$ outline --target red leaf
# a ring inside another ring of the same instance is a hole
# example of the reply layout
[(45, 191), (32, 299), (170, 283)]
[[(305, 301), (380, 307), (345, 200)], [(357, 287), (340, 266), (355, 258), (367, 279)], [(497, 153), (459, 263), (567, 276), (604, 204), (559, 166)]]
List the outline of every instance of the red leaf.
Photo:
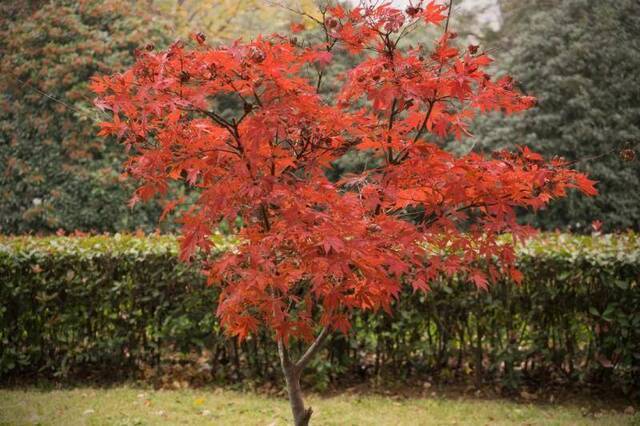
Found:
[(596, 181), (588, 179), (585, 175), (581, 174), (576, 174), (574, 178), (576, 185), (581, 191), (590, 196), (594, 196), (599, 193), (595, 187)]
[(600, 232), (600, 231), (602, 227), (602, 221), (598, 220), (594, 220), (591, 225), (592, 225), (592, 230), (593, 228), (594, 232)]
[(332, 250), (336, 253), (340, 253), (344, 252), (345, 247), (344, 243), (340, 238), (333, 236), (328, 236), (324, 238), (322, 245), (325, 253), (329, 254)]
[(291, 23), (290, 26), (290, 31), (295, 34), (296, 33), (298, 33), (304, 30), (305, 28), (304, 24), (302, 23)]
[(488, 281), (485, 274), (483, 272), (478, 270), (475, 270), (470, 273), (469, 278), (474, 284), (477, 287), (484, 290), (488, 289)]
[(422, 16), (426, 23), (430, 23), (436, 25), (442, 22), (446, 17), (446, 15), (442, 13), (448, 8), (442, 4), (438, 4), (435, 0), (431, 0), (426, 6), (423, 11)]

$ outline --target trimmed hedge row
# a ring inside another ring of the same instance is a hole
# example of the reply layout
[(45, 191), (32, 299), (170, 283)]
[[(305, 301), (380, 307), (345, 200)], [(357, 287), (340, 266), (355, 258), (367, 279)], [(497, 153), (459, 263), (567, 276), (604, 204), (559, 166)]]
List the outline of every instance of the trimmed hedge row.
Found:
[[(350, 336), (335, 335), (309, 370), (308, 382), (321, 389), (333, 381), (392, 377), (409, 380), (471, 380), (479, 383), (496, 382), (505, 389), (515, 389), (524, 384), (581, 383), (614, 385), (627, 392), (640, 390), (640, 241), (635, 234), (580, 236), (545, 234), (518, 248), (518, 261), (525, 277), (520, 286), (500, 282), (486, 292), (475, 290), (470, 284), (453, 280), (435, 283), (429, 295), (407, 295), (397, 302), (394, 317), (372, 313), (356, 316)], [(218, 289), (204, 286), (204, 279), (196, 270), (178, 262), (175, 238), (166, 236), (140, 237), (117, 235), (84, 237), (0, 237), (0, 378), (97, 376), (117, 378), (140, 376), (165, 381), (179, 379), (198, 383), (278, 380), (279, 372), (275, 350), (267, 335), (256, 336), (240, 344), (224, 336), (214, 315)], [(230, 243), (219, 237), (222, 248)]]

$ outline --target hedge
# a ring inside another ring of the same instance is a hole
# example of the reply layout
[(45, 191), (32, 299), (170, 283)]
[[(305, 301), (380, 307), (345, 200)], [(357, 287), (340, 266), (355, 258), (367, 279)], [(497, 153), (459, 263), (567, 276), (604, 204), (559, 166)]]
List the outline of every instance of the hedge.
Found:
[[(406, 293), (397, 302), (393, 316), (369, 313), (356, 316), (350, 335), (335, 335), (309, 370), (306, 383), (320, 389), (335, 381), (382, 380), (393, 378), (410, 382), (420, 380), (492, 383), (508, 391), (524, 385), (533, 386), (556, 384), (604, 385), (627, 392), (640, 391), (640, 241), (635, 233), (613, 235), (574, 236), (563, 234), (544, 234), (518, 247), (518, 263), (525, 276), (522, 284), (498, 283), (488, 291), (476, 291), (470, 284), (453, 280), (434, 283), (428, 295)], [(206, 286), (197, 268), (179, 263), (174, 237), (117, 235), (81, 237), (0, 237), (0, 379), (103, 377), (114, 379), (141, 377), (161, 383), (266, 382), (280, 378), (275, 349), (267, 335), (254, 336), (241, 344), (225, 337), (214, 315), (218, 289)], [(231, 244), (218, 235), (222, 250)]]

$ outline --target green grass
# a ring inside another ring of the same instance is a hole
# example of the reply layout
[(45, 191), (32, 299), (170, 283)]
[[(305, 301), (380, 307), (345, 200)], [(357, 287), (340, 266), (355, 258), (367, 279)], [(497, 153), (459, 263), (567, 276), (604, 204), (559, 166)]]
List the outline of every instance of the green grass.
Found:
[[(290, 418), (287, 400), (254, 394), (217, 390), (198, 390), (158, 391), (125, 387), (108, 389), (82, 388), (70, 390), (42, 390), (29, 388), (20, 390), (0, 389), (0, 425), (23, 425), (30, 424), (53, 425), (232, 425), (287, 425)], [(313, 396), (307, 398), (314, 410), (312, 424), (317, 425), (585, 425), (629, 425), (634, 423), (634, 416), (603, 408), (595, 409), (580, 405), (524, 404), (502, 400), (488, 400), (438, 397), (405, 399), (373, 395), (341, 394), (329, 397)]]

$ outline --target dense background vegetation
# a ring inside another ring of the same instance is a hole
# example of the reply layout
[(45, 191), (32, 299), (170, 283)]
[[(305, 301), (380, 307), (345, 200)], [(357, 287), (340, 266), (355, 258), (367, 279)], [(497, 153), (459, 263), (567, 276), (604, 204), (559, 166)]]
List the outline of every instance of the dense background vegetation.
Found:
[(506, 118), (499, 116), (478, 124), (476, 146), (486, 150), (511, 147), (515, 144), (524, 144), (549, 156), (558, 155), (577, 162), (575, 166), (599, 182), (600, 196), (593, 198), (581, 197), (576, 194), (552, 204), (548, 210), (527, 218), (536, 225), (548, 228), (569, 228), (582, 233), (594, 219), (604, 222), (604, 229), (638, 228), (640, 223), (640, 162), (635, 158), (640, 144), (640, 52), (640, 3), (634, 0), (607, 1), (577, 0), (548, 1), (544, 0), (529, 1), (501, 0), (504, 22), (500, 33), (488, 35), (487, 43), (492, 46), (507, 72), (518, 81), (519, 87), (538, 98), (538, 106), (520, 115)]
[[(135, 49), (151, 45), (160, 47), (193, 31), (205, 31), (210, 41), (252, 37), (259, 32), (283, 30), (298, 17), (262, 2), (157, 0), (146, 2), (115, 0), (100, 1), (34, 0), (1, 4), (0, 39), (0, 233), (54, 232), (58, 229), (109, 232), (138, 229), (155, 230), (160, 206), (149, 204), (130, 210), (126, 205), (134, 184), (119, 182), (124, 152), (117, 144), (96, 138), (95, 122), (100, 121), (86, 86), (90, 76), (122, 70), (133, 61)], [(539, 105), (531, 111), (507, 119), (497, 118), (477, 123), (476, 137), (464, 145), (452, 144), (452, 149), (493, 149), (524, 144), (549, 156), (560, 155), (579, 162), (575, 165), (600, 181), (601, 196), (594, 198), (571, 196), (534, 218), (523, 215), (523, 219), (548, 229), (561, 228), (584, 232), (593, 220), (602, 220), (605, 230), (639, 228), (640, 211), (640, 162), (635, 158), (640, 140), (640, 83), (637, 70), (640, 66), (640, 4), (634, 0), (603, 2), (589, 0), (533, 1), (499, 0), (501, 26), (497, 31), (486, 25), (468, 25), (471, 19), (459, 10), (453, 18), (472, 40), (480, 39), (518, 81), (519, 87), (539, 98)], [(348, 155), (329, 172), (334, 177), (374, 164), (371, 159)], [(312, 14), (313, 2), (305, 0), (301, 6)], [(326, 91), (335, 86), (329, 74), (326, 79)], [(337, 55), (337, 68), (349, 66)]]
[[(640, 390), (640, 286), (640, 241), (635, 234), (582, 236), (546, 234), (518, 249), (518, 262), (526, 277), (520, 287), (504, 282), (484, 292), (465, 282), (449, 281), (435, 283), (428, 296), (400, 298), (393, 317), (380, 314), (359, 314), (348, 337), (336, 334), (309, 370), (310, 383), (321, 390), (335, 381), (392, 380), (492, 383), (509, 392), (525, 384), (534, 388), (556, 384), (604, 385), (631, 394)], [(186, 382), (195, 385), (206, 383), (267, 382), (279, 380), (277, 355), (271, 339), (262, 333), (240, 344), (225, 337), (215, 316), (218, 288), (204, 286), (204, 279), (195, 270), (177, 261), (177, 245), (173, 237), (138, 237), (134, 236), (94, 237), (5, 238), (0, 240), (0, 337), (0, 377), (116, 378), (141, 377), (165, 386)], [(216, 235), (220, 249), (227, 249), (233, 242)]]
[(58, 228), (109, 231), (141, 227), (154, 230), (158, 207), (152, 204), (130, 211), (126, 204), (134, 185), (121, 183), (119, 177), (124, 156), (123, 149), (96, 136), (98, 112), (92, 103), (93, 98), (88, 89), (89, 78), (94, 74), (115, 72), (132, 63), (134, 50), (149, 44), (165, 45), (171, 27), (135, 3), (117, 0), (83, 2), (56, 0), (29, 9), (17, 1), (12, 19), (4, 20), (0, 32), (1, 69), (0, 92), (0, 229), (2, 233), (55, 232)]

